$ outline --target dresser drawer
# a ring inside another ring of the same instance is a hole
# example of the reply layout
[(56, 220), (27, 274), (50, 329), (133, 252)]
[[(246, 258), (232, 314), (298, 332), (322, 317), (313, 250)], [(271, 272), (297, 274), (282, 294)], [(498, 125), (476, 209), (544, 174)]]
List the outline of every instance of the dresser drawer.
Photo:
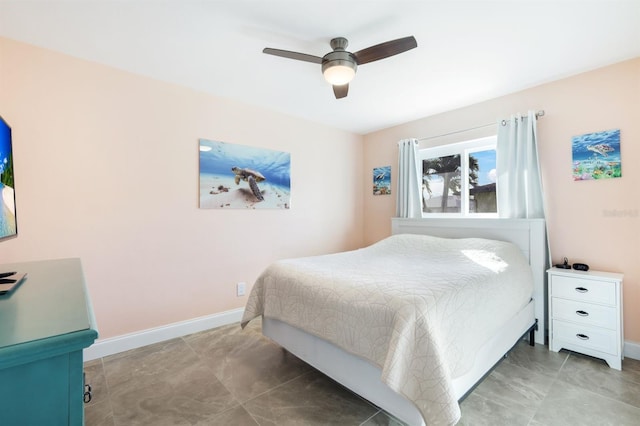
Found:
[(554, 297), (552, 300), (553, 306), (553, 319), (565, 320), (585, 325), (589, 325), (607, 328), (612, 330), (616, 330), (618, 325), (617, 316), (617, 311), (615, 307), (610, 307)]
[(590, 302), (611, 305), (616, 305), (616, 285), (612, 282), (582, 279), (575, 277), (553, 276), (552, 281), (551, 297), (557, 297), (585, 302)]
[(584, 348), (595, 350), (613, 355), (619, 355), (616, 344), (617, 340), (616, 331), (579, 325), (557, 320), (552, 320), (553, 324), (553, 338), (558, 345), (567, 349)]

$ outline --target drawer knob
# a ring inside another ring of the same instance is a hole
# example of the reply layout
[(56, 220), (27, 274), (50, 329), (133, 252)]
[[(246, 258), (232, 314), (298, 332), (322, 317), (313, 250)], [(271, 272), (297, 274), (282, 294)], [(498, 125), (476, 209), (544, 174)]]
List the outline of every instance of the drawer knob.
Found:
[(85, 391), (83, 395), (83, 401), (85, 404), (90, 402), (92, 399), (92, 389), (90, 385), (86, 384), (85, 383), (84, 389), (85, 387)]
[(581, 287), (576, 287), (575, 290), (580, 293), (585, 293), (589, 291), (587, 288)]
[(577, 337), (582, 340), (589, 340), (589, 336), (582, 334), (578, 333), (580, 334), (576, 334)]
[(577, 310), (579, 311), (576, 311), (576, 314), (580, 316), (585, 317), (589, 315), (589, 313), (585, 311), (581, 310)]

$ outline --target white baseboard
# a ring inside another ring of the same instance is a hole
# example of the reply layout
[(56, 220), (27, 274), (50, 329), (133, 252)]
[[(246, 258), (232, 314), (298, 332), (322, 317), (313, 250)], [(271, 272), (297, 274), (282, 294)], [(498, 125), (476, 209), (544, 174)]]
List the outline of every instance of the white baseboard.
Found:
[(102, 340), (98, 339), (94, 344), (83, 351), (84, 361), (88, 361), (92, 360), (148, 345), (156, 343), (221, 326), (239, 322), (241, 319), (244, 311), (243, 307), (232, 310), (179, 322), (167, 325)]
[[(84, 361), (89, 361), (129, 350), (198, 332), (222, 326), (239, 322), (244, 312), (244, 308), (240, 308), (167, 325), (111, 338), (96, 341), (93, 345), (88, 348), (84, 349)], [(640, 343), (625, 340), (624, 347), (624, 356), (636, 360), (640, 360)]]
[(629, 341), (625, 341), (624, 346), (624, 356), (632, 359), (639, 360), (640, 360), (640, 343)]

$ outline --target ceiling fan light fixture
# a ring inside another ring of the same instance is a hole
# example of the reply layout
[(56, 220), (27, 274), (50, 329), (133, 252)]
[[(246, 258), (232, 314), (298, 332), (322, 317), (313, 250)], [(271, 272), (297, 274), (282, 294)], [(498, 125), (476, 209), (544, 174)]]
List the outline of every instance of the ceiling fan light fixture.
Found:
[(322, 67), (324, 77), (326, 81), (333, 85), (342, 85), (347, 84), (355, 77), (357, 66), (354, 62), (345, 60), (336, 60), (324, 63)]
[(279, 49), (265, 48), (263, 53), (317, 64), (321, 64), (321, 69), (326, 81), (332, 85), (336, 100), (348, 96), (349, 84), (354, 77), (358, 66), (390, 57), (417, 47), (417, 42), (413, 36), (402, 38), (381, 43), (358, 51), (354, 53), (346, 51), (348, 40), (342, 36), (331, 39), (330, 45), (333, 50), (322, 57), (308, 54)]

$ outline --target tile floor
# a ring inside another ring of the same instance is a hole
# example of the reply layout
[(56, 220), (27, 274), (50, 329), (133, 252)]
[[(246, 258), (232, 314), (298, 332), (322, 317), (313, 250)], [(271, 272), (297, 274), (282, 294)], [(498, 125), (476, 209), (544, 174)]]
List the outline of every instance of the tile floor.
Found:
[[(93, 390), (93, 400), (85, 406), (86, 426), (185, 425), (235, 425), (239, 426), (274, 425), (401, 425), (398, 421), (313, 369), (262, 336), (259, 321), (254, 321), (243, 331), (237, 324), (214, 329), (91, 361), (85, 364), (87, 379)], [(544, 346), (531, 347), (524, 343), (517, 346), (477, 388), (461, 403), (462, 415), (459, 425), (640, 425), (640, 361), (624, 359), (622, 372), (609, 369), (603, 361), (568, 352), (552, 353)]]

